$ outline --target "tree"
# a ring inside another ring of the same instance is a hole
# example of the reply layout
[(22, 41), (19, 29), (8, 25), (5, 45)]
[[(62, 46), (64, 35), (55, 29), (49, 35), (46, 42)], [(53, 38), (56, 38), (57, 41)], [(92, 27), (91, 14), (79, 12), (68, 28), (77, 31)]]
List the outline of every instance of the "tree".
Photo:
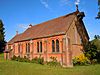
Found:
[(85, 55), (91, 62), (95, 59), (96, 59), (99, 64), (100, 62), (100, 36), (99, 35), (95, 35), (93, 40), (86, 44), (85, 43), (84, 50), (85, 51), (83, 51)]
[(100, 51), (100, 36), (99, 35), (95, 35), (93, 40), (90, 42), (94, 43), (94, 45), (98, 48), (96, 49)]
[(5, 41), (5, 35), (3, 34), (5, 34), (4, 30), (5, 30), (2, 20), (0, 20), (0, 53), (2, 53), (4, 51), (6, 42)]
[(85, 45), (84, 50), (85, 51), (83, 51), (86, 57), (91, 61), (94, 59), (98, 59), (97, 58), (98, 53), (97, 48), (93, 43), (89, 42)]
[(99, 40), (100, 38), (100, 36), (99, 35), (95, 35), (94, 38)]
[(99, 35), (95, 35), (96, 38), (91, 41), (93, 44), (94, 42), (94, 44), (97, 48), (98, 53), (97, 58), (97, 59), (100, 64), (100, 36)]
[(100, 0), (98, 0), (98, 8), (99, 6), (98, 10), (99, 9), (96, 19), (100, 19)]

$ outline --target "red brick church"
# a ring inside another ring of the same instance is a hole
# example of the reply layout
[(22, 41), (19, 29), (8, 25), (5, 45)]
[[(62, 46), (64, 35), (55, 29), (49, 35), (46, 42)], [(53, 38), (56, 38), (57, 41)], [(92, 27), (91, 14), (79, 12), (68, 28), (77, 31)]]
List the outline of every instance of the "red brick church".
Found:
[(87, 43), (89, 39), (89, 37), (83, 22), (82, 20), (84, 16), (85, 16), (83, 12), (81, 12), (77, 9), (78, 10), (74, 12), (57, 18), (50, 20), (46, 22), (44, 22), (40, 24), (32, 26), (30, 23), (28, 30), (27, 28), (23, 33), (19, 34), (18, 33), (7, 43), (6, 48), (4, 55), (5, 59), (9, 59), (15, 55), (16, 56), (24, 57), (25, 56), (31, 60), (32, 59), (41, 55), (44, 59), (44, 61), (49, 61), (51, 60), (50, 57), (56, 57), (58, 62), (59, 62), (64, 66), (73, 66), (72, 62), (72, 58), (76, 56), (81, 54), (83, 49), (83, 44)]

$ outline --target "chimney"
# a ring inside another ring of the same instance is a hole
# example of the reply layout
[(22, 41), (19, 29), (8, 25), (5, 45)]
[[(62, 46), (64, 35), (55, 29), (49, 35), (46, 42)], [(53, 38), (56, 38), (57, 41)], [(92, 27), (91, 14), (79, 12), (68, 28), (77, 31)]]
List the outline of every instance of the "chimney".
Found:
[(18, 31), (16, 31), (16, 35), (18, 35)]
[(32, 26), (32, 24), (30, 24), (29, 27), (30, 29)]

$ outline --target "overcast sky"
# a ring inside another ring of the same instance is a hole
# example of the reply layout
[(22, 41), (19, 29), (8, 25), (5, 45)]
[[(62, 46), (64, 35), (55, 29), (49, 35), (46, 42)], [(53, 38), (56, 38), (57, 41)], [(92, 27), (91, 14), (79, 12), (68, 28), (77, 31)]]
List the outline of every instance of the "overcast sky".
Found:
[(78, 4), (79, 4), (79, 10), (85, 12), (85, 16), (86, 15), (84, 19), (84, 23), (87, 30), (91, 39), (93, 39), (94, 35), (97, 34), (95, 35), (100, 35), (100, 20), (96, 20), (95, 18), (98, 11), (98, 9), (97, 0), (76, 0), (78, 1), (72, 0), (0, 0), (0, 20), (1, 18), (4, 24), (5, 29), (5, 33), (6, 37), (5, 36), (6, 41), (9, 41), (14, 35), (15, 37), (16, 31), (20, 31), (18, 32), (21, 33), (27, 28), (29, 24), (31, 24), (35, 25), (52, 19), (61, 16), (65, 15), (72, 12), (76, 11), (75, 3)]

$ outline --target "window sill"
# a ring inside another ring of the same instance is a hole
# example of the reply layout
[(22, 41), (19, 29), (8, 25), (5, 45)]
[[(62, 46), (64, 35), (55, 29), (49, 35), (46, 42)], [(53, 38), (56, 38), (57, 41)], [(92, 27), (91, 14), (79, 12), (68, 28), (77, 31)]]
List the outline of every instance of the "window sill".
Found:
[(52, 52), (52, 54), (61, 54), (61, 52)]
[(42, 52), (38, 52), (40, 53), (36, 53), (39, 54), (44, 54)]

